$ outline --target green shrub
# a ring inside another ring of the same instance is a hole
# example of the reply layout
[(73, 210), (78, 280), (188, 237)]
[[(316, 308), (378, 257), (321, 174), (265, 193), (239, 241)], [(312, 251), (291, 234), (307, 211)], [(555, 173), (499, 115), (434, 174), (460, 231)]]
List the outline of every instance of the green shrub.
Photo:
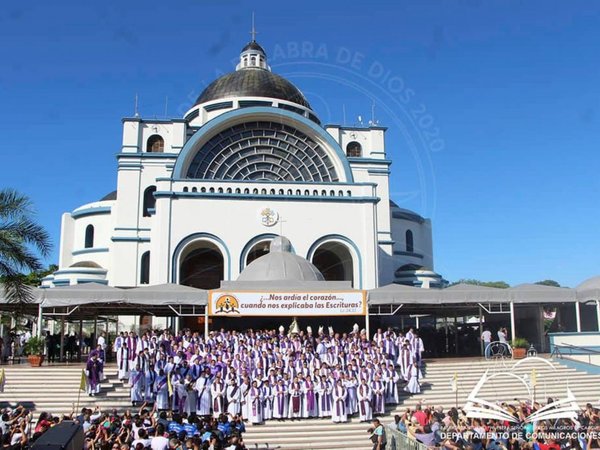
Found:
[(523, 338), (516, 338), (512, 341), (511, 342), (511, 346), (514, 348), (525, 348), (525, 349), (529, 348), (529, 344), (527, 340)]
[(36, 336), (32, 336), (24, 345), (24, 350), (27, 355), (41, 355), (44, 353), (45, 343), (44, 339)]

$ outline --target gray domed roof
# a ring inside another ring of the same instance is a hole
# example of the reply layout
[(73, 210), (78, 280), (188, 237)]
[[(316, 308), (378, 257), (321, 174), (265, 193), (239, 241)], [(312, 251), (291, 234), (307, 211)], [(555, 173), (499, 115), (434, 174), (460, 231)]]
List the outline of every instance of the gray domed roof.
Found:
[(286, 237), (278, 236), (271, 241), (269, 253), (255, 260), (246, 267), (238, 277), (237, 281), (324, 281), (324, 278), (320, 271), (311, 263), (304, 258), (294, 254), (291, 252), (292, 246), (290, 241)]
[(229, 97), (269, 97), (289, 101), (303, 106), (307, 108), (311, 108), (308, 102), (299, 89), (286, 79), (267, 70), (259, 68), (245, 68), (224, 75), (212, 82), (201, 94), (196, 101), (195, 105), (219, 99)]
[(247, 44), (243, 47), (242, 52), (244, 52), (250, 50), (254, 50), (262, 52), (263, 54), (266, 53), (262, 47), (254, 40), (253, 40)]
[(92, 261), (83, 261), (72, 264), (70, 267), (71, 268), (102, 268), (100, 265)]

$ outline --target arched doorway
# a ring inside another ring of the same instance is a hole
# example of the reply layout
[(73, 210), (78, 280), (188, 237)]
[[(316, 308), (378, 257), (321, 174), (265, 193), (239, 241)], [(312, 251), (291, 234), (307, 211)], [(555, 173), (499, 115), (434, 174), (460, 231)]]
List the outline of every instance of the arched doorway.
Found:
[(215, 289), (220, 287), (220, 283), (224, 278), (224, 259), (222, 253), (216, 245), (208, 241), (197, 241), (189, 246), (184, 252), (180, 260), (179, 280), (179, 284), (190, 286), (203, 289)]
[(312, 259), (312, 263), (321, 271), (326, 281), (351, 281), (354, 286), (354, 268), (352, 256), (346, 245), (338, 242), (327, 242), (322, 244), (315, 250)]

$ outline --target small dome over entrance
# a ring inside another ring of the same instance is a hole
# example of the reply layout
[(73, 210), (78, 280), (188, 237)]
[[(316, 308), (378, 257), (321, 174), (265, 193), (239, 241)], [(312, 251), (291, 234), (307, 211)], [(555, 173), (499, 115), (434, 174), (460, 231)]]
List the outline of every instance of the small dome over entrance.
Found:
[(314, 265), (304, 258), (292, 253), (292, 244), (286, 237), (278, 236), (271, 241), (269, 253), (255, 260), (246, 267), (238, 277), (237, 281), (324, 281), (324, 277), (321, 273)]

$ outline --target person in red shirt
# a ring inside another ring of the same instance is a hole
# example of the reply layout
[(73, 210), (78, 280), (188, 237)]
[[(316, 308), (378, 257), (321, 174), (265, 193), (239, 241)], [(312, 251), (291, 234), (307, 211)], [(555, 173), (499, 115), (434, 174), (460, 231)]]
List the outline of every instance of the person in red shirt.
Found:
[(421, 405), (417, 403), (415, 412), (413, 413), (413, 417), (415, 417), (419, 424), (423, 427), (428, 423), (428, 419), (427, 415), (422, 409)]

